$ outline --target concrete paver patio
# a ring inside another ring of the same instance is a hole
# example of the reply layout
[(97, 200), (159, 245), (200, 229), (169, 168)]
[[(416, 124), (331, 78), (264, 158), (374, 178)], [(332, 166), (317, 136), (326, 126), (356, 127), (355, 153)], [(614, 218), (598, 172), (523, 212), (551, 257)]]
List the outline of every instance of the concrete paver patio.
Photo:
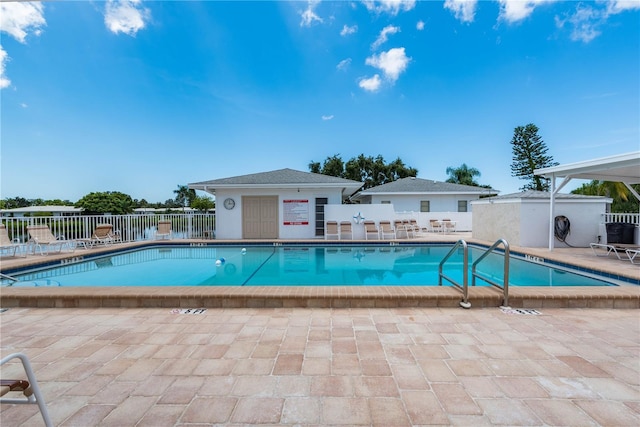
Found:
[[(208, 309), (204, 314), (180, 314), (165, 308), (12, 308), (0, 314), (0, 344), (2, 356), (20, 350), (30, 357), (56, 426), (313, 425), (369, 425), (392, 426), (423, 425), (587, 425), (640, 426), (640, 319), (636, 310), (542, 308), (539, 315), (508, 314), (497, 308), (412, 308), (258, 308)], [(39, 426), (43, 424), (35, 406), (1, 405), (0, 422), (2, 426)], [(2, 377), (13, 376), (18, 370), (16, 365), (3, 366)]]

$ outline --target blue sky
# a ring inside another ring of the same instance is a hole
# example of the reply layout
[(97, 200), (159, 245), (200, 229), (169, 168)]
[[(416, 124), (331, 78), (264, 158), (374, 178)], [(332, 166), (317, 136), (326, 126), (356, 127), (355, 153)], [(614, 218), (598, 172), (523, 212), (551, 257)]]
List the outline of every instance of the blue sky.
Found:
[(170, 199), (179, 184), (286, 168), (308, 171), (308, 163), (339, 154), (345, 161), (360, 154), (383, 157), (389, 162), (399, 157), (424, 179), (447, 180), (446, 167), (466, 164), (481, 171), (478, 183), (491, 185), (504, 194), (517, 191), (525, 182), (510, 176), (513, 128), (534, 122), (555, 161), (567, 163), (640, 150), (640, 1), (454, 1), (129, 1), (0, 2), (1, 198), (15, 197), (76, 200), (94, 191), (119, 191), (153, 203)]

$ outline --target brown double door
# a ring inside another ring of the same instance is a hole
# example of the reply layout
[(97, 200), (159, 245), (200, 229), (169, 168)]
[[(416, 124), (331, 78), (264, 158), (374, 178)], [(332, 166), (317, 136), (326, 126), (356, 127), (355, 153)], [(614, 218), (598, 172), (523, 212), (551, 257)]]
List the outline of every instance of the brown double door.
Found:
[(242, 196), (243, 239), (278, 239), (278, 196)]

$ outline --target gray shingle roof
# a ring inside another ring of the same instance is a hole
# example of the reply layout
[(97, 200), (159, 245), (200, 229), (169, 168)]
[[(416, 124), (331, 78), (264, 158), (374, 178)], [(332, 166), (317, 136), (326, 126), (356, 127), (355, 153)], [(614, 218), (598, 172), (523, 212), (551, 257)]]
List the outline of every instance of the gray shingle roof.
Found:
[(362, 195), (373, 194), (411, 193), (475, 193), (488, 194), (495, 193), (496, 190), (475, 186), (470, 186), (417, 178), (412, 177), (408, 177), (378, 186), (370, 188), (361, 192)]
[(238, 176), (193, 183), (188, 186), (205, 186), (212, 187), (253, 186), (301, 185), (319, 185), (319, 186), (359, 188), (362, 184), (361, 182), (331, 176), (306, 172), (286, 168), (278, 170)]

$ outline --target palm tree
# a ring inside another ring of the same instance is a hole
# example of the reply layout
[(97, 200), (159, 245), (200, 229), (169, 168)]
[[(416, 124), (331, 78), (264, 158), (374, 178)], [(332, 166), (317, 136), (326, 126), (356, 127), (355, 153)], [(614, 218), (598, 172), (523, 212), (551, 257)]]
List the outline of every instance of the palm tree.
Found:
[(185, 185), (178, 185), (178, 189), (173, 191), (176, 195), (175, 202), (181, 206), (185, 207), (190, 206), (191, 202), (196, 198), (195, 190), (189, 188)]
[(475, 176), (479, 176), (481, 175), (480, 171), (475, 168), (470, 168), (464, 163), (459, 167), (447, 167), (446, 172), (449, 176), (446, 182), (465, 185), (476, 186), (480, 186), (474, 179)]

